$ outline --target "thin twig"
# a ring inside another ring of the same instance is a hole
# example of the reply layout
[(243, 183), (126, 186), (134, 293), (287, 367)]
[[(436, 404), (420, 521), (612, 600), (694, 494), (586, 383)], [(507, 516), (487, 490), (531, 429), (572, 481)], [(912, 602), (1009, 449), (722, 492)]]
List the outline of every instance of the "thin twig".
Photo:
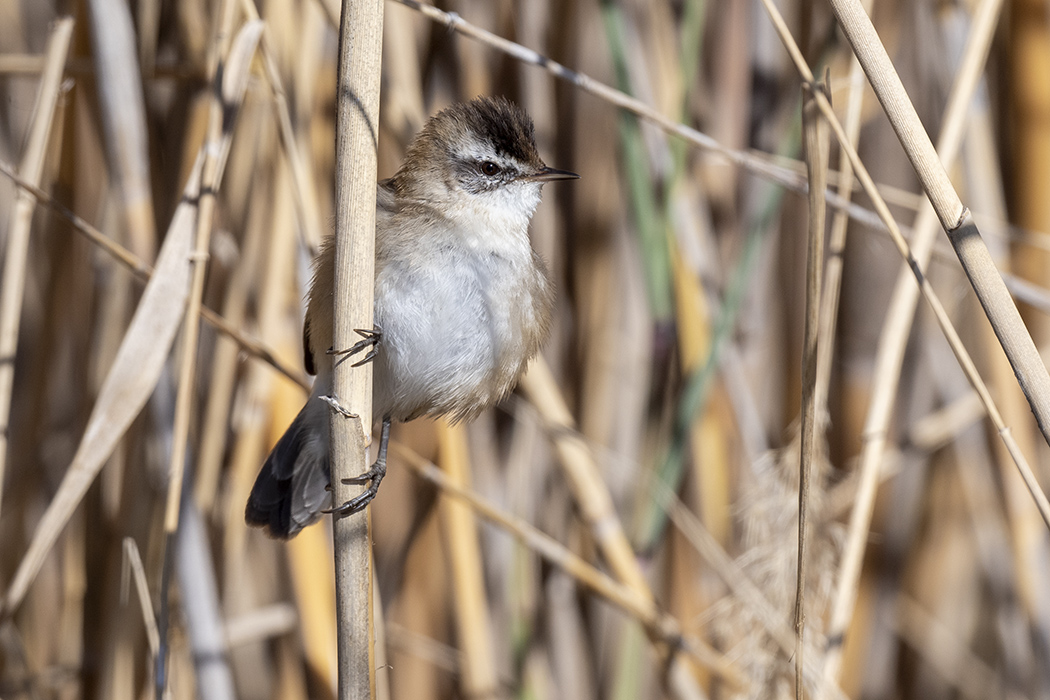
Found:
[(474, 492), (456, 485), (435, 465), (400, 443), (391, 443), (391, 448), (401, 455), (417, 475), (438, 487), (446, 494), (467, 503), (482, 517), (512, 534), (544, 560), (566, 572), (582, 585), (633, 617), (649, 631), (650, 636), (672, 647), (680, 647), (696, 662), (740, 689), (749, 684), (742, 671), (700, 639), (684, 635), (681, 624), (671, 616), (659, 611), (652, 599), (611, 578), (578, 556), (555, 539), (541, 532), (523, 520), (507, 514)]
[[(191, 411), (195, 401), (196, 369), (202, 300), (217, 192), (225, 163), (221, 143), (231, 139), (234, 119), (227, 119), (228, 110), (237, 108), (244, 89), (233, 87), (239, 74), (245, 76), (262, 30), (261, 22), (247, 24), (238, 38), (238, 53), (229, 50), (233, 24), (232, 2), (220, 2), (221, 23), (210, 45), (208, 67), (212, 90), (201, 170), (201, 183), (196, 210), (194, 249), (189, 261), (192, 266), (192, 277), (182, 325), (179, 372), (169, 469), (164, 524), (165, 537), (160, 620), (162, 650), (158, 662), (161, 669), (166, 668), (166, 651), (169, 614), (167, 588), (180, 541), (178, 537), (179, 519), (182, 508), (183, 482), (188, 445)], [(232, 679), (213, 682), (213, 688), (198, 687), (198, 692), (204, 695), (232, 696)], [(156, 691), (159, 698), (165, 691), (165, 673), (157, 673)], [(245, 67), (243, 71), (226, 64), (239, 61)], [(209, 679), (227, 677), (221, 670), (213, 677), (208, 673)]]
[[(255, 203), (243, 227), (240, 255), (227, 283), (221, 309), (224, 316), (238, 325), (242, 325), (247, 315), (252, 292), (258, 290), (255, 312), (256, 332), (261, 338), (274, 337), (270, 332), (273, 324), (270, 297), (277, 295), (283, 302), (288, 285), (281, 284), (281, 278), (273, 279), (267, 274), (274, 266), (275, 258), (280, 260), (281, 269), (293, 273), (287, 262), (294, 247), (280, 247), (285, 229), (294, 236), (294, 230), (289, 217), (281, 219), (278, 204), (284, 196), (279, 187), (286, 164), (275, 157), (273, 164), (277, 170), (277, 186), (272, 190), (274, 206), (269, 208), (271, 189), (264, 184), (252, 193)], [(202, 421), (194, 479), (193, 496), (202, 513), (210, 514), (220, 491), (231, 424), (232, 397), (241, 377), (237, 370), (239, 350), (235, 343), (224, 337), (217, 337), (212, 354), (209, 386)], [(244, 378), (242, 401), (254, 404), (248, 397), (255, 396), (254, 386), (258, 384), (256, 368), (251, 367)], [(245, 433), (256, 431), (236, 428), (237, 440), (245, 439)], [(272, 233), (267, 239), (263, 233), (268, 227)], [(238, 494), (234, 491), (227, 496), (233, 501)]]
[[(805, 163), (753, 150), (738, 150), (726, 146), (707, 134), (670, 119), (643, 102), (604, 84), (585, 74), (572, 70), (533, 50), (476, 26), (454, 13), (449, 13), (417, 0), (394, 0), (421, 13), (427, 17), (524, 63), (542, 68), (554, 76), (603, 99), (650, 122), (667, 133), (679, 137), (697, 147), (720, 155), (736, 165), (794, 192), (805, 193), (809, 189), (804, 176)], [(852, 176), (829, 170), (829, 182), (840, 186), (839, 191), (826, 193), (827, 205), (857, 222), (880, 231), (886, 228), (876, 212), (851, 202), (844, 192), (853, 191)], [(922, 197), (889, 185), (879, 184), (878, 188), (886, 201), (911, 209), (917, 208), (916, 201)], [(845, 129), (847, 134), (853, 134), (855, 129), (849, 122)], [(974, 75), (974, 79), (981, 77), (979, 69)], [(1009, 222), (999, 221), (1004, 226)]]
[[(45, 512), (5, 594), (0, 612), (0, 618), (8, 617), (19, 607), (59, 535), (121, 437), (138, 414), (155, 387), (172, 344), (188, 293), (190, 272), (186, 262), (192, 236), (192, 221), (200, 188), (200, 173), (203, 157), (199, 155), (191, 175), (183, 190), (183, 200), (176, 210), (158, 260), (158, 270), (147, 287), (92, 409), (84, 434), (55, 494)], [(240, 63), (242, 70), (233, 71), (234, 61), (229, 62), (224, 82), (236, 92), (226, 100), (227, 115), (233, 119), (246, 87), (249, 57)], [(242, 52), (251, 55), (260, 27), (259, 23), (244, 27), (238, 37)], [(224, 164), (232, 139), (224, 138), (220, 144), (219, 162)]]
[[(837, 327), (847, 233), (849, 217), (843, 210), (837, 210), (833, 215), (827, 244), (828, 254), (822, 289), (819, 324), (820, 337), (833, 340), (818, 345), (817, 373), (815, 390), (819, 421), (825, 423), (828, 418), (826, 403), (830, 389), (832, 365)], [(848, 95), (844, 119), (844, 130), (852, 146), (856, 148), (859, 140), (864, 92), (861, 66), (854, 55), (851, 59), (847, 81)], [(845, 201), (850, 201), (855, 183), (854, 173), (847, 160), (842, 160), (836, 181), (837, 193)], [(866, 9), (870, 8), (872, 0), (864, 0)]]
[[(641, 117), (667, 133), (678, 137), (699, 148), (720, 155), (732, 163), (795, 192), (804, 193), (808, 188), (804, 174), (804, 164), (797, 163), (792, 167), (773, 162), (768, 155), (730, 148), (705, 133), (669, 118), (650, 106), (583, 73), (573, 70), (533, 50), (476, 26), (454, 13), (449, 13), (417, 0), (394, 0), (450, 28), (506, 54), (523, 63), (536, 66), (582, 90), (595, 95), (613, 105)], [(826, 194), (828, 206), (848, 212), (850, 217), (864, 224), (878, 228), (883, 226), (878, 216), (870, 210), (845, 200), (833, 191)]]
[[(889, 229), (894, 242), (908, 266), (968, 379), (978, 393), (994, 426), (1025, 482), (1046, 525), (1050, 529), (1050, 504), (1035, 478), (1028, 463), (1005, 424), (988, 390), (940, 301), (882, 199), (879, 195), (869, 174), (849, 141), (829, 104), (822, 94), (817, 93), (817, 102), (856, 172), (865, 190)], [(863, 544), (849, 546), (841, 569), (851, 576), (840, 578), (839, 589), (835, 603), (842, 608), (832, 611), (832, 623), (840, 623), (830, 629), (831, 639), (841, 639), (855, 599), (855, 588), (859, 575)], [(867, 530), (874, 502), (875, 473), (866, 471), (850, 527), (851, 537), (860, 539)], [(763, 0), (763, 4), (799, 72), (805, 81), (812, 82), (813, 76), (779, 12), (770, 0)], [(884, 430), (876, 433), (866, 431), (865, 452), (881, 453), (886, 434)], [(837, 674), (841, 649), (829, 649), (829, 659), (826, 665), (826, 678)], [(888, 414), (892, 407), (872, 406), (871, 412), (877, 415)], [(883, 397), (885, 403), (892, 403), (892, 392)], [(968, 212), (964, 212), (964, 219), (971, 220)]]
[(164, 524), (166, 534), (170, 537), (177, 532), (191, 410), (194, 402), (201, 307), (217, 192), (220, 182), (222, 165), (219, 161), (219, 143), (233, 129), (233, 123), (225, 121), (225, 90), (217, 83), (226, 73), (219, 67), (226, 62), (230, 35), (233, 27), (232, 3), (227, 0), (220, 3), (222, 19), (209, 50), (209, 67), (212, 89), (201, 179), (201, 190), (198, 200), (194, 251), (190, 260), (193, 269), (190, 292), (183, 323), (179, 363), (180, 372), (175, 407), (175, 417), (169, 466), (169, 480)]
[[(654, 597), (613, 506), (612, 497), (588, 446), (575, 430), (575, 422), (550, 369), (541, 356), (533, 359), (520, 383), (522, 390), (550, 428), (555, 448), (574, 497), (584, 520), (590, 528), (606, 561), (619, 581), (625, 584), (637, 594), (651, 601)], [(656, 650), (671, 662), (666, 677), (672, 694), (679, 698), (696, 697), (698, 692), (694, 676), (684, 671), (681, 660), (665, 647)]]
[[(880, 335), (872, 381), (872, 394), (864, 431), (864, 442), (859, 469), (860, 481), (849, 525), (847, 543), (838, 576), (829, 619), (829, 638), (842, 640), (852, 615), (877, 489), (884, 451), (907, 341), (921, 290), (915, 284), (913, 267), (906, 262), (900, 271)], [(938, 149), (947, 166), (953, 163), (960, 147), (969, 109), (987, 57), (1002, 0), (984, 0), (977, 9), (971, 33), (945, 111)], [(918, 266), (924, 267), (928, 264), (937, 232), (936, 219), (931, 205), (927, 204), (921, 209), (915, 224), (911, 243), (912, 253)], [(829, 648), (825, 663), (825, 679), (837, 679), (842, 659), (842, 644)]]
[[(762, 591), (737, 562), (733, 560), (714, 536), (666, 485), (653, 481), (653, 496), (666, 510), (672, 523), (686, 538), (698, 554), (703, 558), (736, 598), (746, 605), (750, 611), (785, 655), (795, 653), (795, 636), (792, 631), (782, 620), (782, 613), (775, 608)], [(819, 666), (812, 659), (801, 665), (809, 682), (814, 686), (822, 681)], [(826, 689), (836, 698), (845, 698), (843, 691), (832, 683)]]
[(893, 127), (934, 209), (1008, 358), (1046, 442), (1050, 445), (1050, 375), (998, 271), (969, 211), (961, 202), (937, 154), (870, 19), (857, 0), (830, 0), (834, 11)]
[[(918, 283), (922, 293), (968, 379), (981, 397), (989, 416), (1030, 490), (1043, 520), (1050, 529), (1050, 503), (1036, 481), (1030, 467), (1004, 423), (987, 387), (966, 350), (943, 305), (916, 259), (908, 242), (901, 233), (886, 204), (879, 195), (871, 177), (848, 140), (830, 105), (821, 93), (817, 93), (817, 103), (830, 125), (868, 194), (889, 230), (895, 244)], [(770, 0), (762, 0), (774, 21), (778, 32), (804, 79), (811, 82), (813, 77), (778, 11)], [(965, 211), (963, 228), (972, 227), (972, 217)]]

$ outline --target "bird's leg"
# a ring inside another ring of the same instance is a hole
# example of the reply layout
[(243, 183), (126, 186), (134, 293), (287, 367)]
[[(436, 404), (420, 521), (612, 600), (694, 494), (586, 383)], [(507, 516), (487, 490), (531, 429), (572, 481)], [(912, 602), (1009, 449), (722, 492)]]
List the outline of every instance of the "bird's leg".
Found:
[(360, 360), (351, 366), (356, 367), (368, 363), (375, 359), (383, 335), (382, 330), (377, 324), (371, 330), (367, 329), (355, 329), (356, 333), (362, 336), (363, 339), (357, 342), (349, 348), (341, 350), (335, 350), (331, 347), (326, 351), (329, 355), (350, 357), (368, 348), (370, 348), (368, 353)]
[(373, 500), (377, 493), (381, 482), (386, 474), (386, 467), (387, 451), (391, 422), (390, 416), (385, 416), (382, 424), (379, 449), (377, 458), (368, 471), (356, 477), (341, 480), (346, 484), (369, 484), (368, 488), (359, 495), (337, 507), (323, 511), (344, 516), (352, 514), (361, 510)]

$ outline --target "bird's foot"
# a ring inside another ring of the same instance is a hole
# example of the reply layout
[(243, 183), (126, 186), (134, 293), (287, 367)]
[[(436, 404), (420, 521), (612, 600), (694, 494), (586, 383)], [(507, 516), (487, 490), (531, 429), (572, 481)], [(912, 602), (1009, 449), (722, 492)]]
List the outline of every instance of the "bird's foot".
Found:
[(386, 473), (385, 460), (377, 460), (368, 470), (359, 476), (341, 480), (345, 484), (369, 484), (368, 488), (362, 493), (339, 506), (324, 510), (325, 513), (331, 513), (341, 516), (347, 516), (358, 512), (365, 508), (377, 495), (380, 484)]
[(382, 339), (382, 329), (376, 324), (373, 329), (355, 329), (356, 333), (362, 336), (363, 339), (354, 344), (349, 348), (341, 350), (328, 349), (326, 354), (337, 356), (345, 356), (344, 359), (351, 357), (368, 348), (368, 351), (362, 359), (352, 365), (353, 367), (357, 367), (367, 363), (373, 361), (377, 355), (379, 345)]
[(356, 477), (343, 479), (341, 483), (359, 485), (368, 484), (368, 488), (362, 493), (338, 506), (322, 511), (326, 513), (333, 513), (339, 516), (347, 516), (358, 512), (367, 506), (376, 496), (381, 482), (386, 474), (386, 463), (391, 421), (390, 417), (385, 417), (382, 424), (378, 457), (368, 470)]

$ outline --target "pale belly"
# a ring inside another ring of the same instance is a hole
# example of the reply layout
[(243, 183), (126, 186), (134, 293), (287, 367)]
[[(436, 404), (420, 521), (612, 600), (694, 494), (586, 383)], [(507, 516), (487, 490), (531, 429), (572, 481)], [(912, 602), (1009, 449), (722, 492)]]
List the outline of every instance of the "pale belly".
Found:
[(402, 422), (419, 416), (449, 414), (453, 419), (469, 418), (504, 397), (513, 387), (538, 343), (528, 325), (537, 323), (533, 289), (538, 271), (532, 267), (523, 271), (505, 264), (477, 265), (458, 260), (453, 264), (430, 267), (427, 273), (391, 265), (376, 277), (375, 317), (384, 334), (374, 367), (374, 413), (378, 416), (388, 415)]

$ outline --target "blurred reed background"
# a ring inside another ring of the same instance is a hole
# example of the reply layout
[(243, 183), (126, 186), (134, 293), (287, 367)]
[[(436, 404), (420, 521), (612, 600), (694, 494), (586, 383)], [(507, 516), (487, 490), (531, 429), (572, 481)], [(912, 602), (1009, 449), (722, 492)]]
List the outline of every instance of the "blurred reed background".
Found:
[[(552, 374), (534, 370), (516, 395), (469, 426), (397, 425), (392, 469), (373, 505), (379, 698), (792, 698), (797, 499), (807, 233), (799, 79), (760, 2), (684, 0), (443, 0), (442, 9), (619, 90), (712, 137), (751, 168), (689, 145), (595, 96), (394, 1), (386, 5), (379, 177), (392, 176), (410, 137), (440, 107), (481, 94), (506, 94), (531, 112), (545, 161), (582, 174), (580, 182), (547, 187), (532, 235), (557, 280), (559, 314), (544, 356)], [(199, 153), (219, 153), (208, 119), (217, 67), (247, 20), (261, 16), (265, 35), (248, 72), (210, 225), (204, 304), (253, 341), (250, 348), (201, 324), (175, 567), (164, 586), (164, 533), (179, 363), (169, 335), (145, 329), (118, 354), (144, 289), (142, 265), (132, 271), (50, 208), (0, 177), (0, 239), (4, 246), (0, 381), (0, 403), (10, 406), (0, 506), (0, 698), (133, 698), (153, 695), (157, 640), (167, 638), (169, 692), (175, 698), (334, 698), (335, 623), (329, 524), (313, 527), (286, 545), (245, 528), (242, 507), (260, 464), (304, 400), (300, 333), (311, 254), (331, 223), (337, 1), (3, 0), (0, 11), (0, 161), (145, 263), (154, 264), (165, 239), (195, 227), (194, 190), (185, 190)], [(824, 437), (813, 466), (805, 664), (812, 697), (893, 698), (1050, 698), (1050, 540), (1039, 514), (932, 317), (921, 304), (911, 331), (894, 339), (886, 311), (903, 263), (880, 228), (830, 213), (826, 296), (842, 287), (822, 327), (828, 400), (817, 410)], [(1016, 295), (1038, 345), (1050, 342), (1050, 4), (1036, 0), (939, 2), (874, 2), (874, 21), (929, 132), (937, 138), (954, 78), (984, 7), (995, 31), (952, 174)], [(859, 132), (859, 152), (902, 225), (910, 226), (922, 201), (914, 174), (824, 3), (787, 3), (780, 7), (815, 74), (828, 72), (835, 111)], [(1050, 456), (960, 266), (941, 235), (933, 248), (930, 277), (1042, 484), (1050, 484)], [(418, 475), (426, 459), (481, 496), (511, 525), (490, 525), (485, 506), (458, 502)], [(847, 537), (864, 450), (880, 483), (871, 520), (859, 516)], [(174, 329), (189, 287), (186, 275), (181, 294), (159, 293), (155, 322)], [(903, 350), (901, 376), (875, 361), (894, 342)], [(829, 186), (851, 188), (833, 145)], [(842, 574), (847, 555), (864, 564), (856, 582)], [(510, 534), (531, 525), (552, 539)], [(871, 398), (881, 391), (890, 399), (885, 415)]]

